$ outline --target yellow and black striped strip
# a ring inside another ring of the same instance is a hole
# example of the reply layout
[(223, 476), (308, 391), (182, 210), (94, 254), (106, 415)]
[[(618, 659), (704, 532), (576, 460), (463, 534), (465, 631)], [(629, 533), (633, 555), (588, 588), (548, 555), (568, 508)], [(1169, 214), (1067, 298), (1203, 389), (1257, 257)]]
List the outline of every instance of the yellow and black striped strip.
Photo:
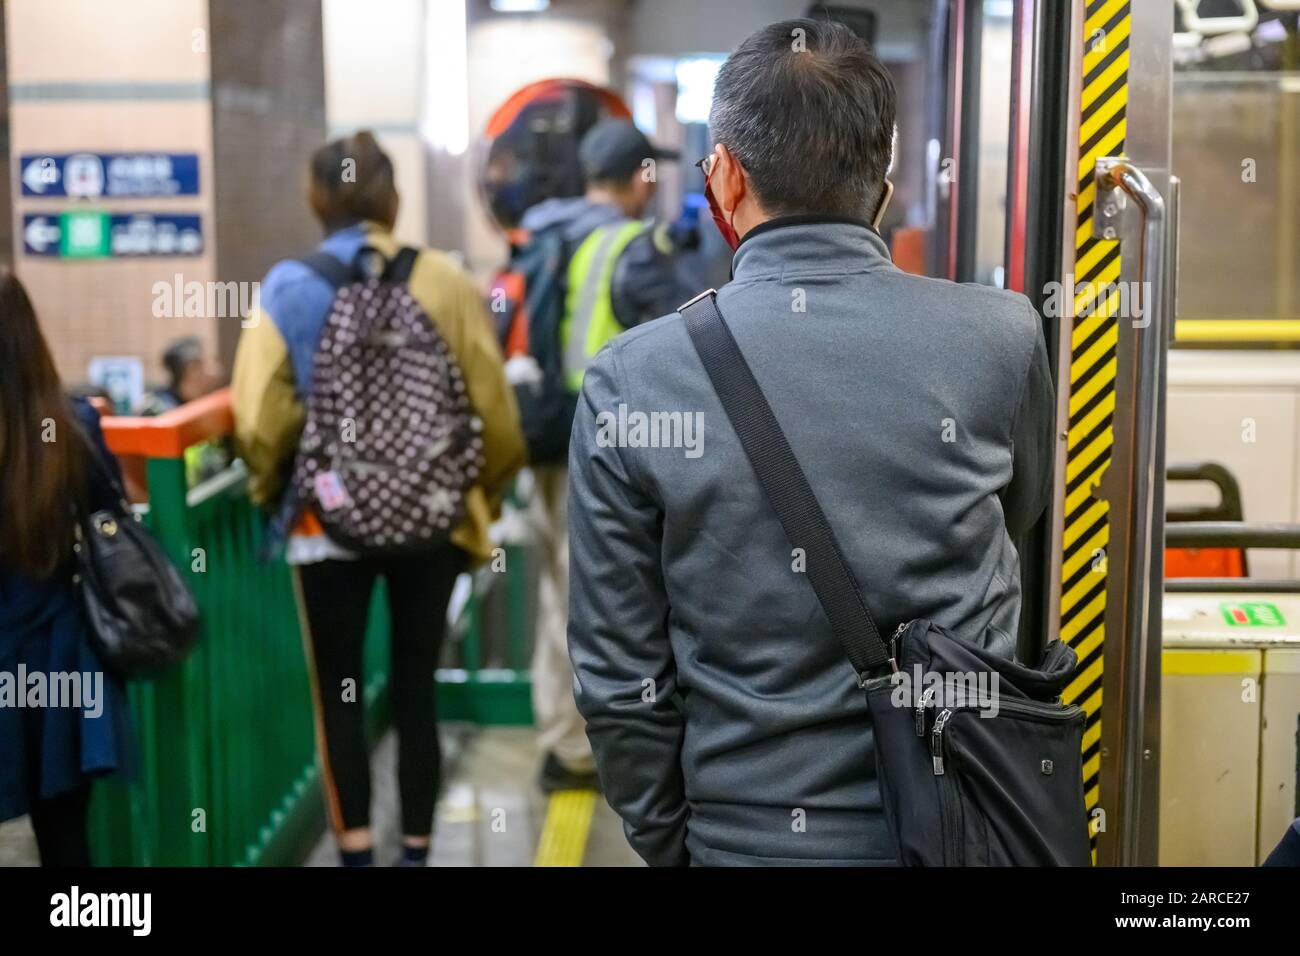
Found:
[[(1100, 800), (1099, 782), (1103, 653), (1110, 515), (1108, 503), (1094, 496), (1094, 490), (1111, 461), (1118, 333), (1117, 309), (1121, 259), (1118, 242), (1093, 237), (1096, 159), (1124, 153), (1129, 65), (1130, 0), (1089, 0), (1085, 7), (1080, 105), (1074, 312), (1069, 375), (1069, 411), (1065, 485), (1061, 615), (1061, 637), (1078, 653), (1079, 673), (1062, 695), (1066, 702), (1082, 704), (1088, 716), (1083, 745), (1083, 767), (1086, 804), (1090, 815)], [(1103, 300), (1097, 300), (1099, 290), (1106, 291)]]

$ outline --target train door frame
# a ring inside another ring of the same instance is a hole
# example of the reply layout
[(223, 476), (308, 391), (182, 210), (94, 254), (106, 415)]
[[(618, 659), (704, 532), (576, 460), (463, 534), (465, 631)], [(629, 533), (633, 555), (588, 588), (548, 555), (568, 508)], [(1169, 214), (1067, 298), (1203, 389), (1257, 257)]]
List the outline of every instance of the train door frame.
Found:
[[(1057, 633), (1080, 653), (1080, 671), (1063, 696), (1090, 713), (1084, 744), (1085, 788), (1098, 865), (1155, 865), (1158, 844), (1159, 715), (1163, 530), (1164, 362), (1173, 321), (1176, 182), (1171, 170), (1172, 17), (1164, 6), (1124, 0), (1074, 0), (1069, 43), (1068, 128), (1062, 168), (1066, 207), (1058, 275), (1069, 310), (1057, 334), (1058, 443), (1052, 546)], [(1124, 290), (1134, 290), (1143, 312), (1121, 314)]]
[(936, 274), (957, 282), (974, 281), (978, 198), (978, 155), (980, 123), (980, 45), (982, 25), (982, 0), (935, 0), (932, 7), (933, 38), (931, 59), (942, 67), (929, 78), (935, 94), (942, 98), (938, 116), (931, 123), (931, 133), (940, 143), (939, 153), (932, 157), (934, 182), (939, 194), (930, 258)]
[[(1074, 205), (1059, 173), (1076, 150), (1074, 125), (1068, 121), (1070, 100), (1072, 4), (1015, 0), (1013, 19), (1013, 47), (1005, 250), (1006, 288), (1026, 294), (1039, 310), (1046, 343), (1058, 343), (1061, 321), (1047, 306), (1049, 283), (1059, 279), (1066, 220), (1074, 214)], [(1022, 618), (1017, 650), (1022, 660), (1038, 660), (1048, 640), (1058, 635), (1059, 599), (1058, 546), (1061, 520), (1052, 507), (1017, 546), (1021, 558)], [(1057, 376), (1060, 362), (1057, 348), (1048, 348), (1052, 376)], [(1055, 475), (1065, 466), (1063, 454), (1055, 464)]]
[[(1019, 547), (1025, 596), (1019, 647), (1022, 658), (1035, 660), (1046, 640), (1064, 638), (1079, 652), (1080, 670), (1064, 696), (1090, 713), (1084, 747), (1085, 791), (1098, 865), (1155, 865), (1158, 846), (1159, 701), (1163, 536), (1164, 360), (1174, 321), (1177, 181), (1171, 171), (1172, 17), (1164, 6), (1125, 0), (1015, 0), (1005, 249), (1006, 283), (1039, 306), (1057, 385), (1058, 425), (1053, 502), (1049, 515)], [(974, 241), (978, 198), (980, 0), (936, 0), (934, 48), (944, 54), (942, 155), (955, 158), (957, 175), (938, 202), (932, 261), (938, 273), (956, 281), (972, 281)], [(1109, 285), (1153, 291), (1143, 323), (1123, 319), (1109, 290), (1094, 311), (1090, 296)], [(1106, 163), (1103, 202), (1097, 203), (1098, 160), (1126, 159), (1125, 176)]]

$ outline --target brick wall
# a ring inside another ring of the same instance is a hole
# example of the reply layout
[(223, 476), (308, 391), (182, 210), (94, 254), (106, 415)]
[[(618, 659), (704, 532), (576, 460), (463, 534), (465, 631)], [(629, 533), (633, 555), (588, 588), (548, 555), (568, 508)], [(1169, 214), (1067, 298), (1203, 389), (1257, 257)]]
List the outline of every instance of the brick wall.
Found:
[[(62, 377), (70, 385), (86, 381), (88, 361), (95, 356), (124, 355), (141, 357), (149, 380), (162, 378), (159, 356), (167, 342), (192, 334), (213, 343), (215, 324), (208, 316), (155, 317), (155, 283), (182, 275), (185, 281), (208, 282), (213, 272), (211, 117), (208, 93), (208, 56), (202, 40), (207, 26), (206, 0), (137, 0), (114, 7), (114, 17), (104, 17), (101, 0), (41, 0), (35, 3), (9, 1), (4, 6), (9, 139), (7, 157), (13, 164), (21, 154), (150, 151), (198, 154), (200, 196), (78, 200), (20, 196), (16, 181), (4, 192), (14, 206), (6, 220), (13, 230), (14, 269), (29, 290)], [(198, 213), (203, 219), (205, 250), (200, 256), (76, 260), (28, 255), (22, 251), (21, 224), (24, 213), (51, 215), (76, 208), (114, 212)]]

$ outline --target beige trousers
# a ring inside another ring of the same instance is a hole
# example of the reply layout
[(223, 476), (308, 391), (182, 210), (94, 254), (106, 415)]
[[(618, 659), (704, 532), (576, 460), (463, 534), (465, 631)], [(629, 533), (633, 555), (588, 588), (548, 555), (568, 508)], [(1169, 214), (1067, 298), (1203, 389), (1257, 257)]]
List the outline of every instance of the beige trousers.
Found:
[(531, 669), (533, 706), (540, 750), (554, 754), (567, 769), (580, 773), (594, 770), (594, 763), (583, 720), (575, 705), (572, 666), (568, 655), (567, 634), (569, 587), (569, 559), (567, 511), (568, 489), (568, 469), (563, 464), (533, 467), (536, 484), (533, 506), (534, 526), (537, 530), (537, 552), (539, 564), (538, 616)]

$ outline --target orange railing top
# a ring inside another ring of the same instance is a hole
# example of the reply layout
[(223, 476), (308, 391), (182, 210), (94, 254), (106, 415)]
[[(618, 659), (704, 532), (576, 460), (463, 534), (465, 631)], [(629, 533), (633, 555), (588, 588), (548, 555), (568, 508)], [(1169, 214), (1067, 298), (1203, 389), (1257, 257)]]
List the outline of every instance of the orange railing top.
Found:
[(107, 446), (117, 455), (137, 455), (149, 458), (182, 458), (187, 447), (209, 439), (230, 434), (233, 429), (230, 388), (225, 388), (157, 416), (150, 417), (128, 416), (106, 416), (100, 420)]

